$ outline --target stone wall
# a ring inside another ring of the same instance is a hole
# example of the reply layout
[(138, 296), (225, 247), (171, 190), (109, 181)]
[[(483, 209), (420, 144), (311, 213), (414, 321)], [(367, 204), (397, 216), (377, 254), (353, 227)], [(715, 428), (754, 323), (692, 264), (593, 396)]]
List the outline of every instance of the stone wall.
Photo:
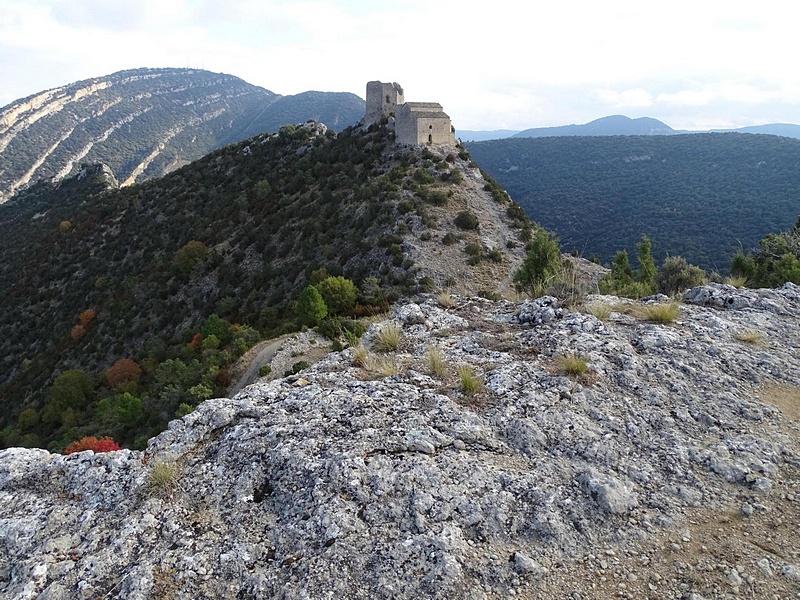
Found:
[(406, 103), (399, 107), (396, 116), (396, 125), (395, 130), (397, 143), (407, 145), (430, 144), (455, 144), (455, 137), (451, 122), (449, 117), (438, 103)]
[(404, 93), (402, 87), (397, 83), (386, 83), (378, 81), (371, 81), (367, 83), (366, 100), (365, 124), (369, 124), (379, 122), (383, 116), (388, 116), (392, 113), (396, 113), (397, 106), (404, 104)]

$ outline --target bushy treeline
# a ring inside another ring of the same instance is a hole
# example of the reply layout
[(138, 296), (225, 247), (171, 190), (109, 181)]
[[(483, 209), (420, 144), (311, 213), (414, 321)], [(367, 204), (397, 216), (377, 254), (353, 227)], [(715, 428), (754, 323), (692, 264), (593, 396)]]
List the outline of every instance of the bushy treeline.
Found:
[(637, 244), (636, 268), (632, 265), (627, 250), (618, 250), (610, 266), (610, 272), (599, 280), (597, 289), (578, 289), (569, 261), (563, 260), (558, 238), (546, 230), (538, 229), (528, 244), (526, 259), (514, 275), (514, 281), (518, 290), (535, 297), (546, 293), (575, 300), (582, 294), (593, 292), (632, 298), (640, 298), (658, 293), (669, 295), (679, 294), (687, 289), (712, 281), (733, 283), (738, 286), (759, 287), (778, 287), (787, 282), (800, 284), (800, 215), (791, 230), (775, 234), (771, 232), (761, 240), (757, 248), (746, 253), (739, 251), (731, 259), (731, 277), (724, 277), (717, 272), (708, 273), (680, 256), (667, 256), (659, 267), (652, 256), (652, 241), (645, 234)]

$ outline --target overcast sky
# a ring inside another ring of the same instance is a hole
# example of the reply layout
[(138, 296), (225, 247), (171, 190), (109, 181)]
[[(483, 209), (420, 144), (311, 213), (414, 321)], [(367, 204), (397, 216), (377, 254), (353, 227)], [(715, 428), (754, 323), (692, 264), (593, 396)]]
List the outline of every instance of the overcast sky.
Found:
[(177, 0), (2, 0), (0, 7), (0, 106), (49, 88), (129, 68), (148, 67), (191, 67), (226, 73), (284, 95), (310, 90), (353, 92), (363, 98), (367, 80), (398, 81), (404, 88), (407, 101), (439, 101), (458, 129), (517, 129), (578, 123), (613, 114), (655, 117), (678, 129), (724, 128), (776, 122), (800, 123), (800, 35), (796, 32), (800, 7), (787, 0), (677, 0), (654, 2), (639, 0), (484, 1), (446, 0), (345, 1)]

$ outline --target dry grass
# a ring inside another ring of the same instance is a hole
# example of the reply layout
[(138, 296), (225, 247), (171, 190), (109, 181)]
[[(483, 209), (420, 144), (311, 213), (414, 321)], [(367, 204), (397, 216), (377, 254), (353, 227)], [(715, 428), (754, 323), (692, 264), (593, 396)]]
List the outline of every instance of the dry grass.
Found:
[(368, 363), (369, 355), (367, 350), (363, 346), (360, 345), (353, 347), (352, 351), (353, 357), (353, 365), (359, 367), (366, 367)]
[(671, 302), (667, 304), (646, 305), (641, 307), (638, 313), (639, 318), (648, 321), (658, 323), (670, 323), (676, 320), (680, 313), (680, 305), (676, 302)]
[(558, 356), (555, 359), (555, 363), (558, 369), (562, 374), (574, 377), (580, 377), (586, 375), (589, 371), (587, 359), (577, 354), (568, 354), (564, 355)]
[(763, 341), (763, 335), (759, 331), (751, 329), (740, 331), (734, 334), (734, 338), (740, 341), (751, 344), (756, 345), (760, 345)]
[(373, 349), (378, 352), (391, 352), (395, 351), (399, 348), (402, 337), (402, 331), (399, 325), (392, 323), (386, 323), (377, 333), (373, 341)]
[(454, 301), (448, 292), (444, 291), (439, 293), (437, 297), (437, 301), (440, 306), (447, 308), (454, 306)]
[(460, 381), (460, 389), (463, 394), (470, 396), (475, 394), (482, 390), (483, 386), (483, 382), (479, 376), (475, 375), (471, 367), (467, 365), (460, 365), (457, 370)]
[(729, 276), (725, 278), (724, 283), (731, 285), (739, 289), (747, 286), (748, 280), (747, 276)]
[(397, 375), (401, 373), (401, 370), (396, 360), (393, 360), (388, 357), (380, 357), (368, 356), (366, 367), (369, 372), (383, 377), (387, 377)]
[(429, 346), (426, 355), (426, 363), (428, 372), (438, 377), (443, 377), (446, 371), (446, 365), (443, 353), (441, 351), (437, 346)]
[(586, 307), (586, 311), (597, 318), (602, 321), (606, 321), (609, 317), (612, 311), (612, 306), (606, 303), (599, 302), (595, 302), (590, 304)]
[(145, 487), (147, 491), (154, 495), (164, 499), (169, 498), (174, 494), (177, 484), (178, 469), (176, 463), (157, 460), (152, 462), (150, 471), (147, 476)]

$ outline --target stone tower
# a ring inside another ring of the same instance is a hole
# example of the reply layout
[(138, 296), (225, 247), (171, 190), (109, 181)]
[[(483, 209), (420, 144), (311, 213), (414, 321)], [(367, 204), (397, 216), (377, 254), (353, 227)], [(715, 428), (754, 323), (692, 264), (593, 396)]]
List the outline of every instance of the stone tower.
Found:
[(367, 85), (366, 104), (365, 125), (379, 122), (382, 117), (395, 113), (398, 105), (404, 104), (404, 93), (402, 87), (397, 83), (385, 83), (378, 81), (369, 81)]

